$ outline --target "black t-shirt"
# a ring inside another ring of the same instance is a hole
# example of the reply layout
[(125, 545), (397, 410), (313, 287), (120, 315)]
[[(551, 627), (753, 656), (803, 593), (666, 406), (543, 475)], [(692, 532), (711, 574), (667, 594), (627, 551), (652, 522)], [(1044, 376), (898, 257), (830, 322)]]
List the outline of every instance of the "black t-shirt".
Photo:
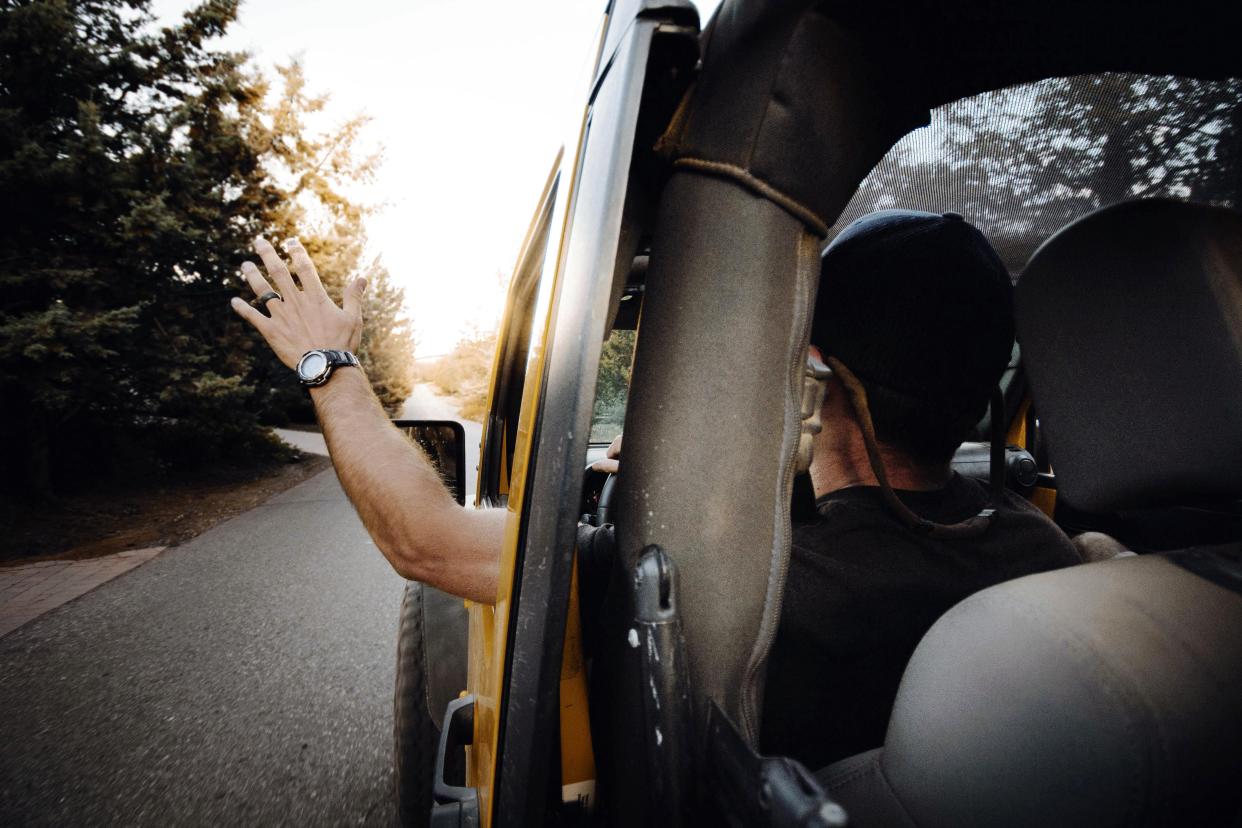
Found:
[[(943, 540), (919, 535), (904, 526), (884, 507), (878, 487), (853, 487), (828, 494), (816, 501), (818, 519), (795, 527), (780, 625), (769, 659), (761, 736), (762, 753), (794, 757), (813, 769), (881, 745), (902, 674), (921, 637), (943, 613), (970, 594), (1009, 579), (1082, 562), (1080, 556), (1064, 534), (1033, 505), (1007, 491), (988, 530), (978, 538)], [(930, 492), (899, 492), (900, 499), (920, 516), (939, 523), (954, 523), (970, 517), (988, 505), (989, 493), (984, 484), (955, 474), (944, 489)]]

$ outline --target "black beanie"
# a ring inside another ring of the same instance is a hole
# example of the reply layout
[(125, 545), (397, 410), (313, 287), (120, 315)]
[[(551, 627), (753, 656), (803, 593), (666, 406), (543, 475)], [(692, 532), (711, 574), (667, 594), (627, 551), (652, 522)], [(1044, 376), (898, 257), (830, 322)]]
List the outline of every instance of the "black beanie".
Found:
[(811, 340), (827, 356), (835, 356), (858, 376), (872, 399), (872, 409), (899, 406), (910, 416), (925, 417), (965, 432), (983, 415), (992, 391), (1010, 359), (1014, 334), (1011, 281), (1005, 266), (982, 233), (956, 213), (937, 214), (910, 210), (886, 210), (865, 215), (849, 225), (824, 251)]

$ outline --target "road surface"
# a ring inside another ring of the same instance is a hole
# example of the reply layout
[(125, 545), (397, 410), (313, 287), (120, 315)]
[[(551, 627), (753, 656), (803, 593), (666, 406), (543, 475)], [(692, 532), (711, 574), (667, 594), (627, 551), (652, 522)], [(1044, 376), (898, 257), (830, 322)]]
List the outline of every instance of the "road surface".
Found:
[[(199, 824), (390, 825), (392, 821), (391, 710), (397, 612), (403, 585), (368, 539), (330, 470), (5, 636), (0, 644), (0, 825)], [(446, 412), (441, 408), (424, 411), (414, 404), (411, 415), (430, 419)]]

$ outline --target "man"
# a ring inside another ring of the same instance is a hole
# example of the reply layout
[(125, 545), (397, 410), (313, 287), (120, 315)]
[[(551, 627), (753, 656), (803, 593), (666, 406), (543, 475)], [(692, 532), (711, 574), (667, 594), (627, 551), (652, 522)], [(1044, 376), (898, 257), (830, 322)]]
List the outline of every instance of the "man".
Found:
[[(842, 233), (826, 252), (811, 351), (834, 367), (811, 471), (819, 519), (796, 530), (785, 604), (770, 664), (763, 737), (766, 751), (797, 757), (813, 767), (881, 743), (898, 680), (916, 643), (941, 613), (975, 590), (1012, 577), (1079, 561), (1065, 537), (1033, 507), (1011, 494), (992, 504), (986, 488), (951, 474), (948, 460), (983, 410), (1009, 355), (1013, 336), (1009, 275), (981, 234), (957, 216), (890, 210), (863, 218)], [(258, 329), (288, 367), (301, 366), (340, 479), (377, 545), (398, 573), (479, 602), (495, 599), (503, 526), (501, 512), (463, 510), (456, 505), (419, 452), (389, 425), (357, 364), (326, 367), (333, 354), (303, 357), (314, 349), (347, 350), (358, 345), (363, 279), (347, 287), (342, 309), (330, 301), (305, 250), (294, 240), (285, 246), (303, 288), (298, 289), (279, 254), (261, 238), (255, 246), (279, 294), (252, 263), (242, 270), (271, 317), (235, 298), (232, 307)], [(986, 507), (996, 510), (990, 519), (978, 517)]]
[(761, 742), (766, 753), (793, 756), (814, 769), (881, 744), (900, 679), (919, 640), (940, 615), (971, 593), (1013, 577), (1081, 562), (1069, 540), (1036, 508), (1011, 492), (994, 501), (986, 486), (953, 473), (949, 464), (955, 451), (981, 417), (1010, 357), (1014, 334), (1009, 274), (982, 234), (958, 215), (892, 210), (867, 215), (846, 228), (825, 251), (811, 337), (812, 354), (824, 358), (832, 369), (810, 472), (816, 500), (816, 520), (795, 528), (781, 622), (769, 661)]

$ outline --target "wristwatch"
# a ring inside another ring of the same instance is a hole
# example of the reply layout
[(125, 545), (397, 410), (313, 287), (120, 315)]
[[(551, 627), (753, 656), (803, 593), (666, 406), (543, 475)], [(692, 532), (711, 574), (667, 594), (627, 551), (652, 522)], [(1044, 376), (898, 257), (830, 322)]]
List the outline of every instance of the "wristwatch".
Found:
[(360, 366), (359, 360), (353, 353), (344, 350), (322, 349), (313, 349), (306, 352), (300, 359), (296, 368), (297, 375), (301, 383), (306, 387), (320, 386), (327, 382), (336, 367), (345, 366)]

